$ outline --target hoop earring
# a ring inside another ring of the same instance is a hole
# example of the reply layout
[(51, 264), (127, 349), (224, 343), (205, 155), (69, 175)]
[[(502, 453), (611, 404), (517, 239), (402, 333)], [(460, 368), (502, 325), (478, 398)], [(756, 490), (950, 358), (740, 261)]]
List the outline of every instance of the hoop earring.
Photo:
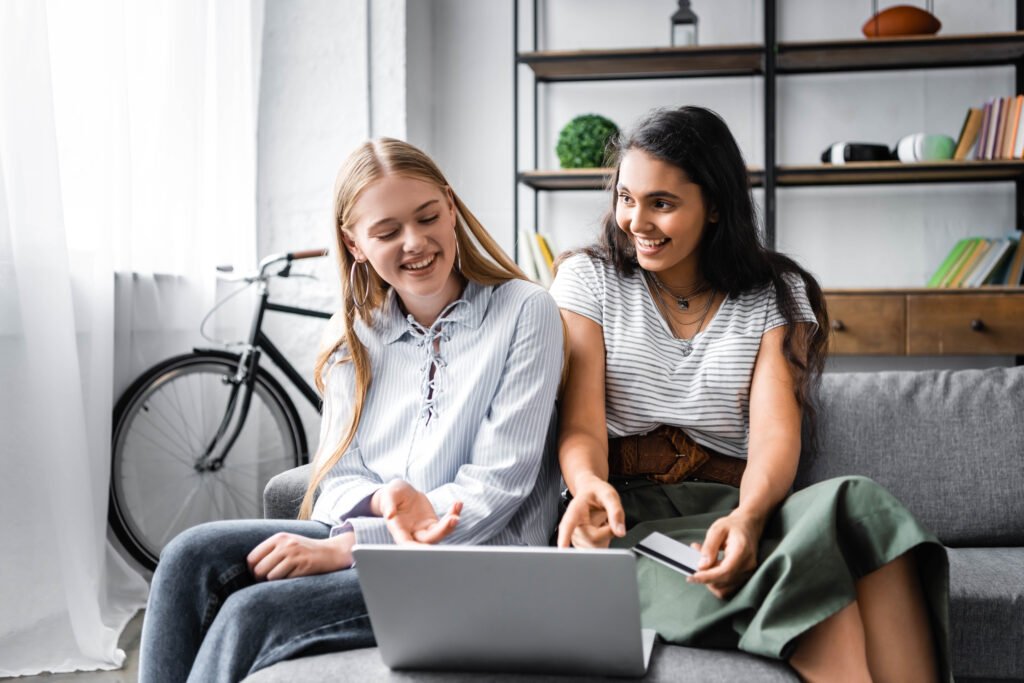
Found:
[(460, 275), (462, 272), (461, 258), (458, 240), (458, 235), (456, 232), (456, 242), (455, 240), (456, 252), (455, 266)]
[[(361, 262), (356, 262), (350, 269), (350, 289), (354, 306), (358, 309), (362, 308), (369, 296), (370, 282), (369, 268), (366, 261)], [(355, 272), (358, 265), (362, 265), (364, 269), (365, 286), (362, 300), (359, 300), (356, 296)]]

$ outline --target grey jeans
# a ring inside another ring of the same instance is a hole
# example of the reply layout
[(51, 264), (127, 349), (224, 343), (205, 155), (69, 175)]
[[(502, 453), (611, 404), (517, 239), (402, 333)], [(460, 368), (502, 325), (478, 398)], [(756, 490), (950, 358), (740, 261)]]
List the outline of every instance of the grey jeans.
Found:
[(254, 671), (297, 656), (375, 646), (375, 642), (355, 569), (292, 579), (255, 582), (245, 561), (249, 552), (268, 537), (281, 530), (314, 538), (327, 538), (330, 528), (320, 522), (277, 520), (241, 520), (206, 523), (183, 532), (164, 549), (152, 585), (142, 631), (139, 683), (194, 681), (227, 683), (241, 680)]

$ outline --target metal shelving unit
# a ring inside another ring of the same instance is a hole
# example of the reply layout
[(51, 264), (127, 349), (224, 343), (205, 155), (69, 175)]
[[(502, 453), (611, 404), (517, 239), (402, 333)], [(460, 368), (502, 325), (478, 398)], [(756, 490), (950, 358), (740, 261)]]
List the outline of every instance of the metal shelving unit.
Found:
[[(519, 236), (519, 190), (524, 187), (534, 192), (533, 224), (538, 225), (539, 192), (604, 189), (609, 169), (539, 170), (538, 101), (542, 85), (565, 82), (741, 76), (764, 77), (764, 169), (751, 169), (751, 186), (764, 188), (765, 238), (773, 247), (776, 233), (776, 192), (778, 187), (881, 184), (922, 184), (960, 182), (1015, 182), (1018, 230), (1024, 229), (1024, 160), (1000, 161), (936, 162), (913, 164), (894, 162), (840, 165), (782, 166), (776, 165), (776, 84), (779, 77), (815, 73), (963, 68), (1008, 65), (1016, 66), (1017, 92), (1024, 92), (1024, 0), (1016, 0), (1016, 32), (986, 34), (909, 37), (884, 39), (796, 42), (776, 42), (777, 0), (765, 0), (764, 45), (749, 44), (647, 49), (554, 51), (538, 50), (538, 0), (533, 0), (532, 51), (519, 52), (519, 0), (515, 0), (514, 153), (514, 223)], [(528, 66), (533, 74), (533, 164), (526, 170), (519, 165), (519, 66)]]

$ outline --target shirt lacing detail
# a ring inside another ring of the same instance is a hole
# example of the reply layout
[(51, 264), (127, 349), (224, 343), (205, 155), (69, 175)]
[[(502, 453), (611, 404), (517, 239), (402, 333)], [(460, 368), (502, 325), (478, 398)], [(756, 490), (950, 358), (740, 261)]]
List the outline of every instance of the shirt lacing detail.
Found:
[(443, 347), (450, 339), (449, 323), (454, 321), (449, 316), (458, 305), (467, 303), (465, 299), (458, 299), (445, 307), (429, 328), (422, 326), (410, 313), (406, 318), (410, 331), (418, 347), (424, 348), (426, 352), (423, 364), (420, 369), (422, 374), (421, 393), (423, 404), (418, 416), (426, 424), (438, 414), (436, 402), (440, 386), (440, 372), (447, 364), (442, 352)]

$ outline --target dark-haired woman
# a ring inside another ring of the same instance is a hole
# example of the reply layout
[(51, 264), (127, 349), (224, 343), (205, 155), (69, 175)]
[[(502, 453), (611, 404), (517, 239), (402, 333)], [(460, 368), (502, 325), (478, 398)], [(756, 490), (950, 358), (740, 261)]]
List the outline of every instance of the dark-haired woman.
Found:
[(812, 392), (823, 366), (828, 325), (822, 293), (814, 278), (792, 260), (760, 244), (744, 159), (724, 121), (706, 109), (686, 107), (654, 112), (618, 142), (612, 206), (599, 244), (561, 262), (552, 292), (566, 320), (570, 349), (569, 371), (561, 409), (559, 459), (572, 498), (559, 528), (559, 546), (631, 546), (654, 530), (701, 549), (700, 569), (690, 579), (644, 559), (638, 567), (644, 622), (668, 642), (697, 646), (737, 648), (761, 656), (787, 660), (806, 681), (948, 681), (947, 564), (943, 547), (884, 489), (862, 476), (825, 481), (791, 494), (799, 457), (803, 415), (813, 424)]

